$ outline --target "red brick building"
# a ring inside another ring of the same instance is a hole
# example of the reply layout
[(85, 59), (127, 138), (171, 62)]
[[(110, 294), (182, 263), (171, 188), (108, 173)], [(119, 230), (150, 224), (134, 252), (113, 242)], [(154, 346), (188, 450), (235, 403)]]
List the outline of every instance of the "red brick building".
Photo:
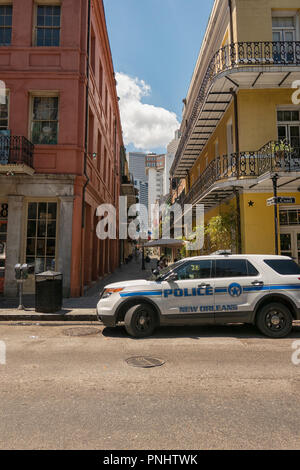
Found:
[[(0, 105), (0, 253), (0, 266), (5, 295), (15, 295), (14, 264), (27, 262), (34, 267), (36, 273), (51, 269), (64, 273), (64, 295), (80, 296), (85, 287), (116, 268), (119, 263), (119, 242), (115, 240), (100, 241), (96, 236), (96, 208), (103, 203), (112, 203), (118, 210), (118, 199), (120, 192), (120, 149), (123, 144), (116, 86), (102, 0), (0, 0), (0, 80), (5, 83), (5, 92)], [(31, 275), (25, 286), (26, 292), (34, 292), (34, 276)]]

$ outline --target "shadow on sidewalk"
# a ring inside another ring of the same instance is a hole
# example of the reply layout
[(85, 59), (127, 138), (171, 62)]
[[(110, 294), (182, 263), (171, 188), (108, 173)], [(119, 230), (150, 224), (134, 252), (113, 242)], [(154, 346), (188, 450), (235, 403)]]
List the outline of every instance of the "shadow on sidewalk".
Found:
[(96, 308), (96, 307), (100, 294), (105, 287), (110, 284), (138, 279), (148, 279), (151, 275), (152, 269), (156, 268), (157, 263), (157, 259), (151, 259), (151, 263), (145, 263), (145, 271), (142, 270), (142, 260), (141, 257), (137, 260), (133, 259), (129, 264), (124, 264), (113, 273), (107, 276), (103, 279), (97, 282), (87, 290), (85, 296), (80, 298), (76, 298), (64, 299), (64, 308), (83, 309)]
[[(84, 297), (76, 298), (65, 298), (63, 301), (63, 310), (61, 313), (66, 314), (73, 310), (90, 309), (95, 309), (101, 292), (108, 284), (138, 279), (148, 279), (151, 274), (151, 270), (156, 267), (156, 259), (152, 259), (150, 263), (145, 263), (146, 270), (142, 271), (142, 262), (141, 257), (137, 260), (133, 259), (130, 263), (123, 265), (113, 273), (95, 283), (89, 288), (87, 290)], [(19, 304), (19, 298), (6, 298), (2, 297), (0, 300), (0, 310), (18, 309)], [(35, 295), (23, 295), (23, 304), (25, 309), (35, 309)]]

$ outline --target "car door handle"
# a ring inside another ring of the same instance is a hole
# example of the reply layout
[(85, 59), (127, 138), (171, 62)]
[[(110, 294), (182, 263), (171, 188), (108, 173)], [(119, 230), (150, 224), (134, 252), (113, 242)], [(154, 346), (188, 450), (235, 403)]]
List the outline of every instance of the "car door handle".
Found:
[(212, 286), (208, 283), (203, 283), (199, 285), (198, 284), (198, 288), (206, 288)]
[(257, 286), (263, 286), (264, 284), (264, 282), (262, 281), (256, 281), (252, 282), (252, 285)]

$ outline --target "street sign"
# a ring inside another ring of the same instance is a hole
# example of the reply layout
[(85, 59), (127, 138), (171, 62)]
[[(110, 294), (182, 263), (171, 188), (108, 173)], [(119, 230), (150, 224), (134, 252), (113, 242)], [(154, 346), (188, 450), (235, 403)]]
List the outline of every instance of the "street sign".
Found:
[(295, 204), (296, 202), (296, 201), (295, 197), (273, 197), (268, 199), (267, 200), (267, 206), (272, 206), (276, 204)]
[(274, 197), (272, 198), (267, 199), (267, 206), (270, 206), (275, 205), (275, 200), (276, 198)]

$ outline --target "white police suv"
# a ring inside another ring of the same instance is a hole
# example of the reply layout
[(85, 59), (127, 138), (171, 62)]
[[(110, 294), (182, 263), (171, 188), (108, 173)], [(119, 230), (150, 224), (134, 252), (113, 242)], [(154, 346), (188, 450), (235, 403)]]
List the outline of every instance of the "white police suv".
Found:
[(293, 320), (300, 320), (300, 268), (290, 257), (266, 255), (212, 255), (184, 259), (159, 272), (155, 270), (150, 280), (137, 280), (108, 285), (103, 292), (97, 307), (98, 318), (107, 326), (113, 327), (124, 321), (128, 333), (135, 337), (145, 337), (151, 335), (158, 326), (165, 325), (246, 323), (255, 324), (262, 333), (273, 338), (282, 338), (291, 332)]

